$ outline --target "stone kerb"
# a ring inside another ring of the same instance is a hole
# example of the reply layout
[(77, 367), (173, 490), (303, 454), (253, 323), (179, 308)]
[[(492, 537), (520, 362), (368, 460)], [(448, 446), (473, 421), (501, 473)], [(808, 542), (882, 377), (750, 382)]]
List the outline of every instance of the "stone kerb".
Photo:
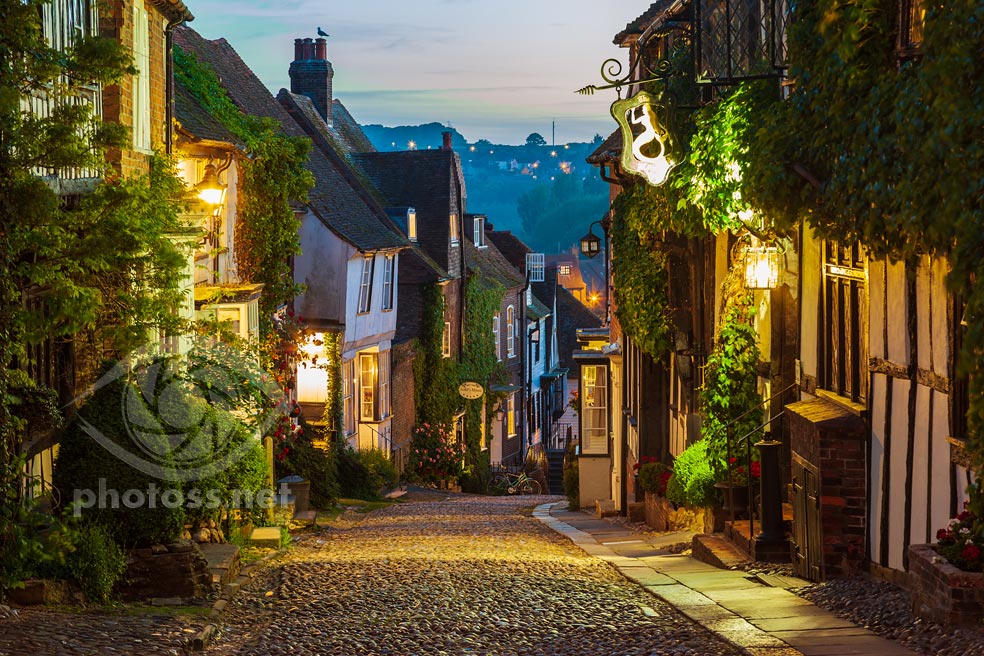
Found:
[(909, 580), (913, 611), (920, 618), (937, 623), (961, 626), (979, 626), (984, 619), (984, 573), (965, 572), (952, 565), (937, 553), (932, 544), (910, 545), (909, 552)]

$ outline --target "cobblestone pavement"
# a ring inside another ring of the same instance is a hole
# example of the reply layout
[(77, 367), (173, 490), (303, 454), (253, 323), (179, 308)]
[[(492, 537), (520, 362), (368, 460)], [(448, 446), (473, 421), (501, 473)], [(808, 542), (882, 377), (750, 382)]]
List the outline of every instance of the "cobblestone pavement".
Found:
[(531, 498), (494, 498), (455, 496), (439, 502), (399, 504), (367, 515), (362, 521), (307, 534), (282, 561), (258, 574), (227, 608), (222, 634), (207, 652), (214, 655), (257, 654), (391, 655), (395, 656), (480, 654), (490, 656), (665, 655), (719, 656), (741, 653), (619, 575), (609, 564), (590, 557), (530, 516)]
[(162, 656), (183, 655), (186, 642), (205, 625), (206, 621), (196, 616), (176, 615), (156, 609), (142, 608), (123, 612), (55, 612), (46, 610), (18, 609), (17, 615), (0, 619), (0, 656), (90, 656), (105, 654)]

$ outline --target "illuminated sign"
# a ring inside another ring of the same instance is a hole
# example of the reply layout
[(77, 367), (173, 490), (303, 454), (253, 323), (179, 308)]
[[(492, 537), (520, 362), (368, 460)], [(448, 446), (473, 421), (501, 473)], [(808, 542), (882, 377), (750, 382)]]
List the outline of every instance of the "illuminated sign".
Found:
[(675, 145), (673, 137), (668, 128), (660, 123), (659, 114), (665, 112), (666, 107), (648, 92), (642, 91), (631, 98), (617, 101), (611, 106), (611, 113), (620, 126), (623, 139), (621, 161), (623, 168), (633, 174), (645, 177), (651, 185), (658, 186), (665, 182), (670, 171), (678, 162), (675, 156)]

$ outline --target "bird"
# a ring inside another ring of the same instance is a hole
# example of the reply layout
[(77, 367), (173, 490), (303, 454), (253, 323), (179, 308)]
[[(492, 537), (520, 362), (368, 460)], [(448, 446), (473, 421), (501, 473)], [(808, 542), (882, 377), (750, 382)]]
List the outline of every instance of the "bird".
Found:
[(323, 37), (329, 37), (330, 35), (323, 31), (321, 27), (319, 27), (321, 26), (317, 27), (317, 32), (318, 36)]

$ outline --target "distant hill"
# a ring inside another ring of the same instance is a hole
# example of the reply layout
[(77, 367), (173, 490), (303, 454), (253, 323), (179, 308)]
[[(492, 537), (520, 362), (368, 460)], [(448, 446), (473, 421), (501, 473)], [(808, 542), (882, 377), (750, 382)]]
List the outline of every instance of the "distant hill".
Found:
[(468, 146), (465, 138), (453, 128), (448, 127), (436, 122), (422, 125), (390, 127), (377, 124), (363, 125), (363, 130), (376, 149), (383, 152), (407, 150), (409, 142), (413, 141), (416, 145), (416, 149), (423, 150), (430, 148), (437, 149), (443, 145), (443, 138), (442, 133), (448, 131), (452, 132), (452, 144), (455, 149), (460, 149)]

